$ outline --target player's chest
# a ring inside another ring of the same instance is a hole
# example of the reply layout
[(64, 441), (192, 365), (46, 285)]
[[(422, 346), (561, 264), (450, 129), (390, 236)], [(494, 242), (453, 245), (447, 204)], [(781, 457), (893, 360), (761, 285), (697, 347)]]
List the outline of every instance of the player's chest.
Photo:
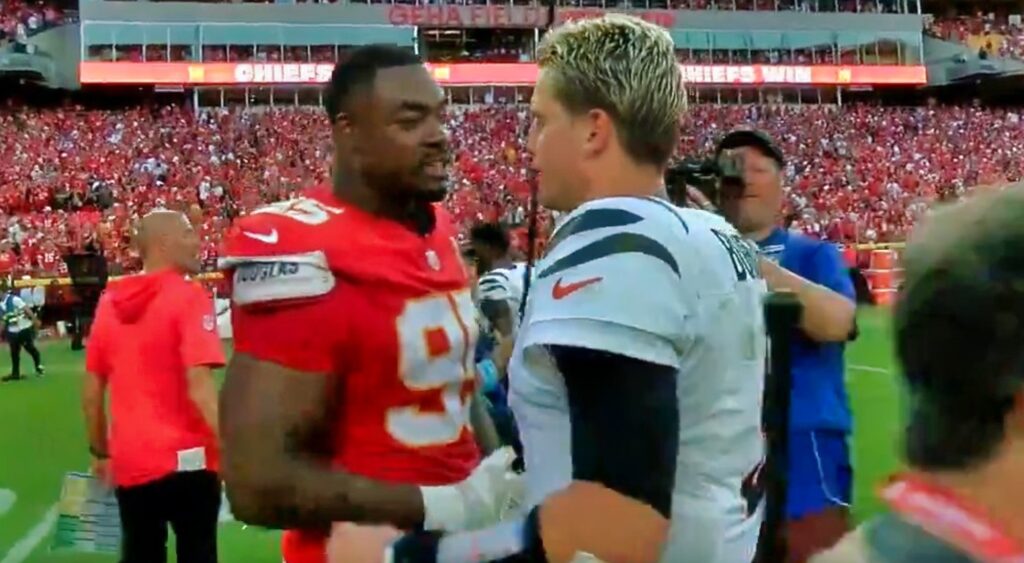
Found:
[(439, 380), (449, 378), (457, 379), (472, 365), (473, 355), (479, 332), (475, 317), (476, 308), (466, 284), (445, 284), (430, 288), (388, 283), (365, 283), (339, 280), (332, 303), (338, 317), (344, 318), (347, 325), (344, 349), (347, 360), (341, 364), (351, 367), (351, 377), (386, 383), (396, 374), (436, 373)]

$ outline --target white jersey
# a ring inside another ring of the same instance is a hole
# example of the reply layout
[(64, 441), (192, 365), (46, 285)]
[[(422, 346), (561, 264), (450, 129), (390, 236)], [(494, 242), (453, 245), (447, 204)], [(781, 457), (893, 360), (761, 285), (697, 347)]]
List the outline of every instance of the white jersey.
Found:
[(479, 278), (476, 293), (478, 302), (487, 300), (506, 302), (512, 315), (514, 329), (518, 325), (520, 305), (524, 294), (527, 269), (526, 262), (518, 262), (506, 267), (493, 269)]
[[(563, 345), (603, 350), (677, 368), (680, 429), (670, 536), (663, 560), (674, 563), (743, 563), (753, 560), (763, 507), (749, 508), (741, 492), (742, 482), (760, 466), (764, 452), (761, 418), (766, 359), (766, 331), (762, 306), (768, 289), (758, 270), (756, 248), (723, 219), (708, 212), (678, 208), (658, 199), (618, 197), (588, 202), (571, 213), (550, 240), (547, 255), (539, 262), (510, 366), (510, 401), (525, 449), (527, 504), (532, 507), (571, 482), (572, 474), (570, 421), (565, 383), (544, 346)], [(609, 405), (609, 417), (623, 405)]]

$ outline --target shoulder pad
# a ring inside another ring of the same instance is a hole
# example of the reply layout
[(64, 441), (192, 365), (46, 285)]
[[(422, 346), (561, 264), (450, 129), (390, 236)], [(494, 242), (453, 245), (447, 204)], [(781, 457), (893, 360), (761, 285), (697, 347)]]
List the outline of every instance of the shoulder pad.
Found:
[(479, 278), (478, 283), (478, 294), (481, 299), (487, 299), (498, 300), (507, 299), (510, 295), (510, 277), (511, 271), (499, 269), (487, 273)]
[(301, 253), (312, 251), (322, 246), (321, 228), (334, 218), (344, 212), (343, 208), (330, 206), (312, 198), (298, 198), (272, 204), (258, 209), (249, 215), (236, 220), (225, 239), (223, 254), (228, 257), (251, 257)]
[(568, 269), (616, 255), (642, 254), (662, 262), (678, 276), (680, 272), (679, 259), (672, 250), (691, 229), (676, 207), (667, 202), (653, 198), (629, 197), (616, 197), (591, 201), (574, 210), (556, 231), (548, 244), (547, 252), (536, 277), (542, 279)]
[(309, 253), (245, 258), (226, 258), (222, 260), (223, 267), (230, 268), (232, 275), (232, 299), (235, 304), (244, 305), (320, 297), (330, 292), (335, 287), (335, 278), (329, 267), (325, 254), (321, 251), (314, 251)]

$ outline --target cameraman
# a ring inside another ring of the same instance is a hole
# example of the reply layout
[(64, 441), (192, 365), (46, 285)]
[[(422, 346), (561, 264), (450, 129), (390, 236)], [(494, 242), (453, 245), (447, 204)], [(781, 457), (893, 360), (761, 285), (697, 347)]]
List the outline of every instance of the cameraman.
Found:
[[(847, 530), (852, 487), (852, 471), (847, 440), (853, 426), (844, 380), (844, 345), (856, 335), (854, 290), (844, 263), (835, 245), (782, 229), (784, 155), (764, 132), (741, 130), (727, 134), (716, 147), (715, 160), (731, 159), (743, 181), (720, 189), (719, 201), (723, 215), (742, 233), (758, 243), (762, 254), (762, 272), (771, 290), (793, 292), (802, 304), (801, 333), (796, 335), (792, 358), (792, 376), (786, 514), (787, 563), (802, 563), (815, 553), (831, 547)], [(705, 198), (703, 206), (713, 205)]]

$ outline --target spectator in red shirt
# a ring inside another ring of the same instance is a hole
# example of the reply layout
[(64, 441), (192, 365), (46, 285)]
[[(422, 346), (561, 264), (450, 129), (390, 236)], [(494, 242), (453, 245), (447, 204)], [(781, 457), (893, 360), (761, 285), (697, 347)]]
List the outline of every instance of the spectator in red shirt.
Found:
[(6, 276), (12, 272), (17, 262), (17, 256), (13, 251), (9, 242), (3, 240), (0, 244), (0, 277)]
[[(82, 395), (94, 472), (116, 486), (123, 535), (121, 563), (150, 563), (166, 561), (167, 524), (175, 531), (178, 561), (209, 563), (217, 562), (216, 529), (221, 497), (219, 470), (217, 395), (212, 369), (225, 365), (225, 358), (217, 332), (212, 301), (198, 284), (185, 278), (199, 271), (198, 238), (187, 219), (180, 213), (160, 209), (142, 218), (137, 236), (145, 273), (117, 282), (106, 291), (98, 305), (86, 357), (87, 378)], [(104, 406), (108, 386), (111, 394), (109, 438)]]

